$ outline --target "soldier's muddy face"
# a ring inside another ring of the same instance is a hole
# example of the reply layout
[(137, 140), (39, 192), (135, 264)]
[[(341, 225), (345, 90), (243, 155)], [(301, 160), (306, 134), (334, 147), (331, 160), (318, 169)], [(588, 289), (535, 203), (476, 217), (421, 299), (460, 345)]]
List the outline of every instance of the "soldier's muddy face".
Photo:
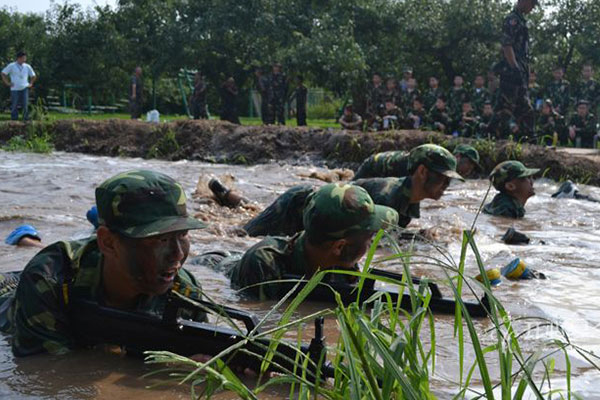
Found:
[(148, 295), (156, 295), (164, 293), (172, 286), (177, 273), (185, 261), (189, 253), (190, 243), (187, 231), (178, 231), (141, 239), (135, 239), (125, 238), (123, 242), (126, 246), (126, 255), (129, 271), (137, 283), (139, 292)]

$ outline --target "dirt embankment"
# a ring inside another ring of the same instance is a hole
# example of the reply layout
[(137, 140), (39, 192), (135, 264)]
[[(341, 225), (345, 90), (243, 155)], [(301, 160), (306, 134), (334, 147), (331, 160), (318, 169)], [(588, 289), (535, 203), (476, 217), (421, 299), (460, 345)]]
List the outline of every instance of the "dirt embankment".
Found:
[[(57, 150), (113, 156), (152, 157), (174, 160), (187, 159), (214, 162), (251, 164), (282, 160), (295, 163), (324, 163), (333, 167), (356, 167), (363, 159), (376, 152), (391, 150), (408, 150), (420, 144), (430, 142), (440, 144), (451, 150), (460, 142), (468, 142), (479, 150), (485, 172), (489, 172), (497, 163), (509, 159), (519, 159), (529, 166), (545, 170), (545, 176), (560, 180), (570, 179), (600, 186), (600, 157), (583, 157), (535, 145), (522, 145), (504, 141), (494, 142), (483, 140), (457, 140), (435, 133), (419, 131), (395, 131), (368, 133), (331, 129), (249, 126), (239, 126), (219, 121), (180, 121), (156, 125), (138, 121), (118, 120), (95, 121), (89, 120), (63, 120), (50, 123), (40, 123)], [(25, 124), (14, 122), (0, 123), (0, 145), (14, 136), (28, 134)]]

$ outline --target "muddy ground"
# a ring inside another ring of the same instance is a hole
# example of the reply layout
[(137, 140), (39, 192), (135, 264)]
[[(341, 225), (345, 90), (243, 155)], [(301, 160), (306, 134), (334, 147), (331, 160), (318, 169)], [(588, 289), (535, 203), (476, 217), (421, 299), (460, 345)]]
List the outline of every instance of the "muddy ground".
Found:
[[(64, 120), (53, 122), (36, 122), (35, 132), (45, 132), (56, 150), (100, 155), (157, 158), (171, 160), (188, 159), (224, 163), (247, 164), (284, 161), (295, 164), (311, 164), (355, 168), (363, 159), (376, 152), (391, 150), (408, 150), (420, 144), (430, 142), (440, 144), (451, 150), (460, 142), (468, 142), (479, 150), (486, 175), (499, 162), (509, 159), (519, 159), (528, 166), (540, 168), (546, 176), (558, 180), (571, 179), (576, 181), (600, 186), (600, 157), (582, 157), (544, 147), (504, 141), (494, 142), (483, 140), (454, 139), (437, 133), (418, 131), (393, 131), (370, 133), (332, 129), (250, 126), (239, 126), (219, 121), (179, 121), (155, 125), (144, 122), (114, 119), (101, 121), (85, 120)], [(20, 122), (7, 122), (0, 125), (0, 145), (5, 144), (12, 136), (31, 134), (32, 128)]]

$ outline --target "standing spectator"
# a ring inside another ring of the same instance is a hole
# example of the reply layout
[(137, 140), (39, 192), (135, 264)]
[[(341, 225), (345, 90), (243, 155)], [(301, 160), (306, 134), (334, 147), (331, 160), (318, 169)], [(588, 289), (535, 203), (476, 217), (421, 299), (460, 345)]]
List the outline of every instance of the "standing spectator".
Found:
[(295, 99), (296, 103), (296, 110), (297, 126), (306, 126), (307, 110), (306, 112), (308, 90), (303, 84), (303, 76), (299, 76), (296, 78), (297, 86), (292, 95), (290, 102)]
[(195, 73), (194, 83), (194, 87), (190, 102), (191, 107), (194, 120), (195, 119), (207, 119), (208, 115), (206, 109), (206, 96), (207, 86), (203, 76), (199, 71)]
[(281, 70), (283, 66), (279, 63), (274, 63), (272, 69), (272, 73), (269, 80), (270, 98), (270, 104), (273, 115), (269, 123), (275, 123), (275, 119), (278, 124), (285, 125), (285, 100), (287, 99), (288, 87), (287, 79)]
[(546, 86), (545, 93), (545, 97), (551, 99), (555, 109), (559, 113), (564, 116), (567, 116), (570, 100), (570, 83), (564, 79), (564, 70), (562, 66), (558, 65), (553, 70), (553, 81)]
[(271, 101), (269, 97), (270, 94), (269, 79), (266, 75), (263, 74), (263, 70), (260, 68), (256, 68), (255, 72), (256, 82), (256, 87), (261, 97), (261, 119), (264, 125), (270, 124), (273, 120), (272, 111), (270, 108), (270, 103)]
[(502, 60), (494, 67), (495, 71), (500, 73), (500, 84), (499, 93), (496, 100), (493, 118), (489, 125), (490, 133), (500, 137), (506, 136), (507, 131), (502, 131), (499, 126), (506, 124), (507, 120), (513, 119), (517, 121), (521, 127), (520, 131), (525, 135), (533, 132), (534, 122), (534, 113), (527, 93), (529, 74), (529, 32), (524, 15), (529, 14), (538, 3), (538, 0), (518, 0), (515, 7), (503, 21), (502, 34)]
[(236, 85), (233, 77), (229, 77), (223, 84), (221, 87), (221, 95), (222, 105), (221, 120), (225, 120), (235, 124), (240, 124), (239, 118), (237, 114), (237, 104), (238, 89)]
[(578, 103), (581, 100), (587, 100), (590, 104), (590, 109), (593, 113), (597, 111), (598, 102), (600, 99), (600, 87), (597, 82), (593, 78), (593, 68), (591, 64), (587, 63), (582, 66), (582, 81), (580, 81), (575, 92), (575, 99)]
[(131, 119), (136, 119), (140, 118), (142, 114), (143, 100), (143, 87), (142, 72), (142, 68), (138, 66), (134, 69), (134, 74), (131, 79), (130, 90), (130, 107)]
[(18, 107), (20, 103), (23, 110), (23, 120), (28, 120), (28, 106), (29, 88), (32, 88), (37, 77), (31, 66), (26, 63), (27, 55), (25, 52), (21, 51), (16, 54), (16, 61), (9, 64), (3, 69), (1, 74), (4, 84), (10, 88), (11, 94), (11, 120), (18, 120)]

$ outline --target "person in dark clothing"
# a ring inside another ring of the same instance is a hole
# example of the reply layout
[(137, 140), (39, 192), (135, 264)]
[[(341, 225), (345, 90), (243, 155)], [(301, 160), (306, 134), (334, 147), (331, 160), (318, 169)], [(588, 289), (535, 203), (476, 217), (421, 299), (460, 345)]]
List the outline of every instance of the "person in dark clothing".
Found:
[(518, 131), (523, 135), (532, 134), (534, 125), (534, 113), (527, 93), (529, 74), (529, 34), (527, 25), (524, 15), (529, 14), (538, 3), (538, 0), (519, 0), (511, 13), (504, 19), (502, 31), (502, 38), (503, 60), (494, 67), (495, 71), (500, 73), (500, 91), (496, 101), (493, 118), (488, 127), (489, 132), (501, 138), (506, 137), (509, 132), (505, 131), (502, 127), (507, 120), (514, 119), (519, 127)]
[(270, 104), (273, 116), (272, 124), (276, 120), (278, 124), (285, 125), (285, 100), (287, 99), (288, 87), (287, 77), (281, 72), (282, 65), (276, 62), (273, 66), (272, 73), (269, 80), (270, 97)]
[(229, 77), (223, 84), (221, 88), (222, 111), (221, 116), (221, 120), (225, 120), (231, 122), (235, 124), (241, 124), (239, 118), (237, 114), (237, 107), (236, 105), (238, 93), (239, 93), (233, 77)]
[(308, 92), (307, 88), (303, 84), (303, 76), (299, 76), (296, 78), (297, 82), (297, 86), (294, 91), (290, 98), (290, 102), (295, 99), (296, 103), (296, 112), (297, 126), (306, 126), (307, 110), (306, 112), (307, 104), (307, 98)]
[(208, 119), (206, 108), (206, 96), (207, 86), (203, 76), (199, 71), (195, 75), (193, 92), (190, 101), (190, 106), (192, 114), (194, 119)]
[(268, 76), (264, 75), (262, 69), (258, 68), (255, 70), (256, 82), (256, 87), (261, 97), (261, 119), (264, 125), (273, 123), (272, 111), (270, 108), (270, 97), (269, 99), (270, 91), (269, 80)]
[(143, 87), (142, 72), (142, 68), (138, 66), (135, 69), (134, 74), (131, 79), (130, 90), (129, 97), (130, 95), (130, 107), (131, 119), (136, 119), (140, 118), (142, 113), (143, 99)]

